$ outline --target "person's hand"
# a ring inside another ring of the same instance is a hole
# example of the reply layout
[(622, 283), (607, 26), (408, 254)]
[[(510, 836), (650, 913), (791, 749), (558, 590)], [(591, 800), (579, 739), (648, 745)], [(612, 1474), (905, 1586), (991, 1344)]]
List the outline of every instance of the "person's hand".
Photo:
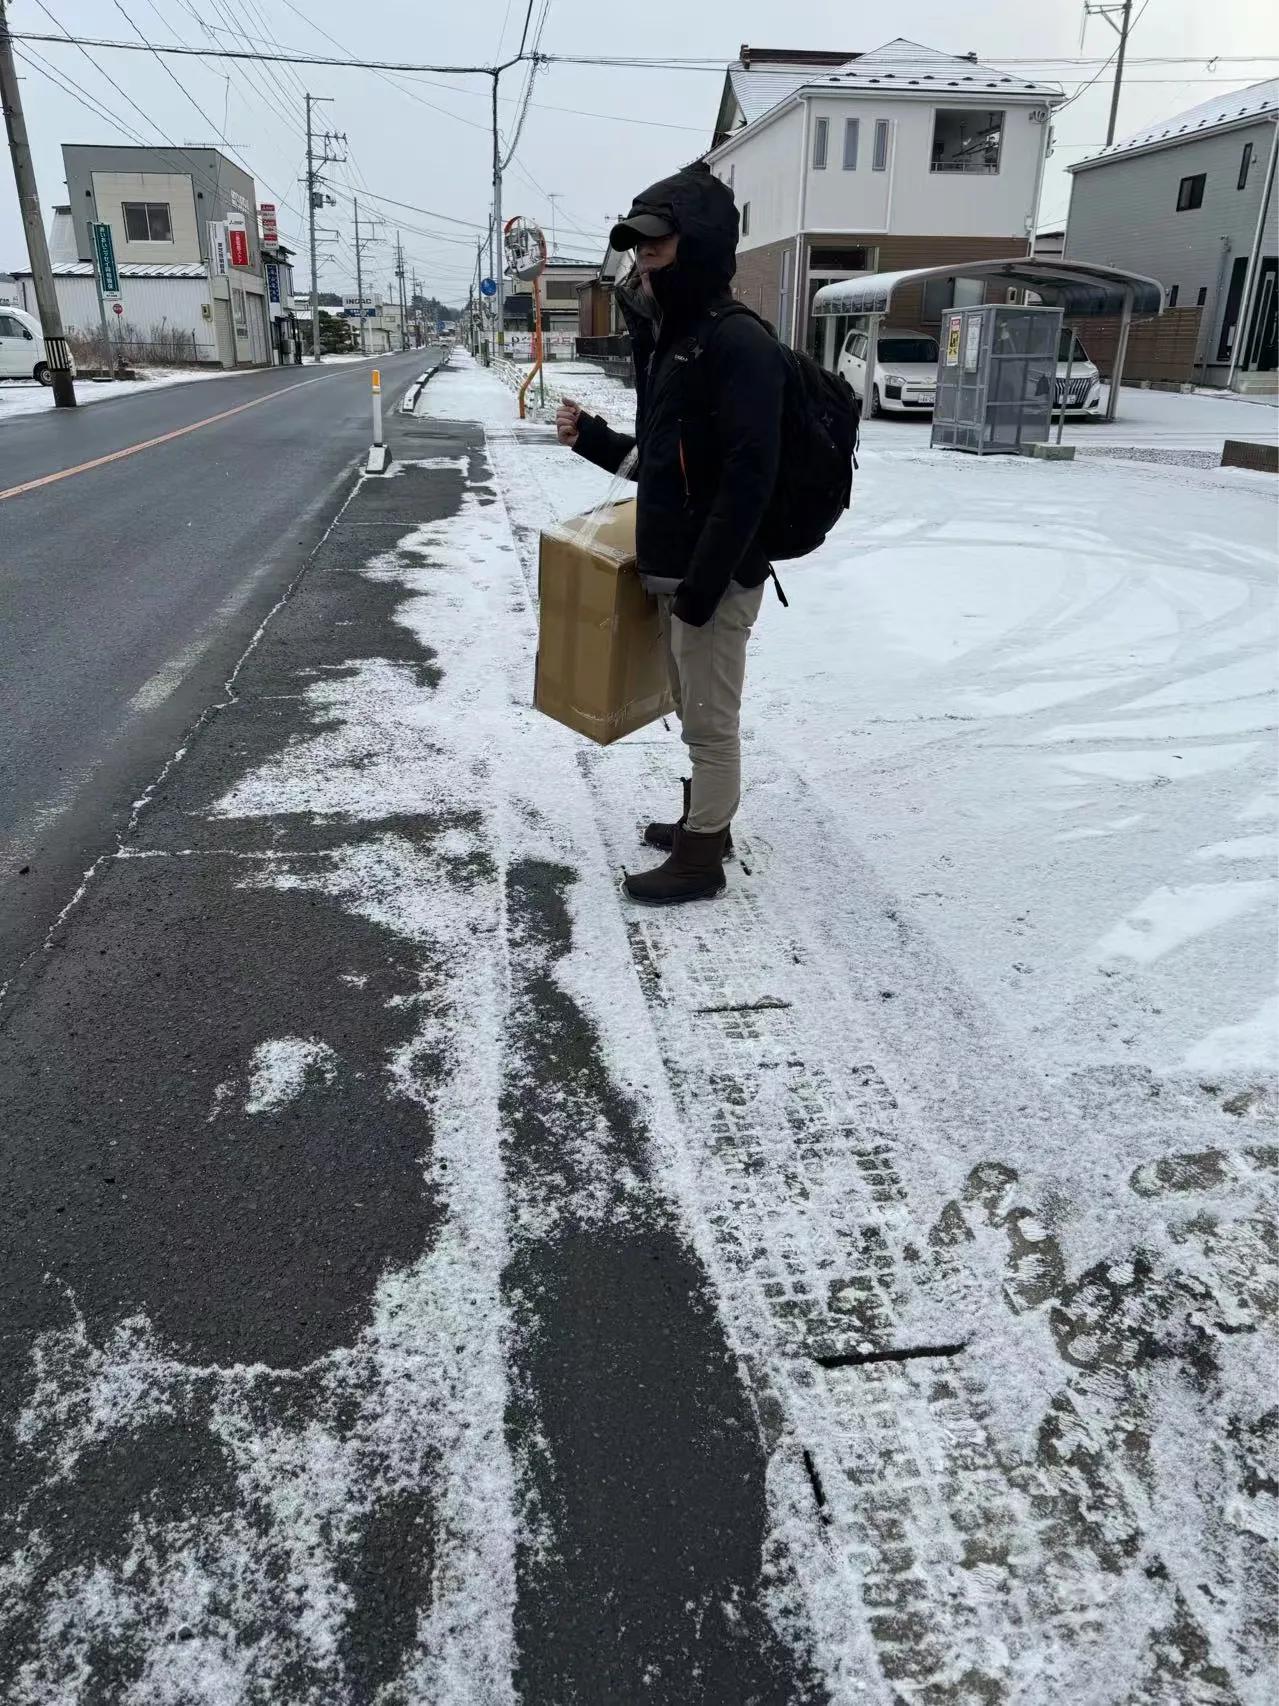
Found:
[(557, 409), (555, 423), (558, 441), (563, 445), (572, 447), (578, 438), (578, 424), (581, 411), (580, 406), (570, 399), (564, 398)]

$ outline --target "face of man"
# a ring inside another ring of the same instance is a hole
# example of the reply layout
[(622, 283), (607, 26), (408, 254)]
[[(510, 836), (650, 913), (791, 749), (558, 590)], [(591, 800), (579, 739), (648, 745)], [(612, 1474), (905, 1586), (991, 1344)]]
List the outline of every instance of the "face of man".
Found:
[(640, 277), (641, 288), (650, 298), (653, 294), (650, 279), (650, 274), (671, 264), (675, 259), (679, 241), (678, 233), (659, 238), (643, 238), (636, 247), (636, 264)]

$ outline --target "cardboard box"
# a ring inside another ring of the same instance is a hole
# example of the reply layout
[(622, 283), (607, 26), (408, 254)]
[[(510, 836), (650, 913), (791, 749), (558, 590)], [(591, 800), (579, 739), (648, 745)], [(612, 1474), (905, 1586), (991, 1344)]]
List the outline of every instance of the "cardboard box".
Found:
[(634, 562), (635, 504), (633, 500), (559, 524), (541, 534), (539, 573), (539, 643), (533, 703), (543, 713), (605, 746), (674, 710), (655, 600), (645, 592)]

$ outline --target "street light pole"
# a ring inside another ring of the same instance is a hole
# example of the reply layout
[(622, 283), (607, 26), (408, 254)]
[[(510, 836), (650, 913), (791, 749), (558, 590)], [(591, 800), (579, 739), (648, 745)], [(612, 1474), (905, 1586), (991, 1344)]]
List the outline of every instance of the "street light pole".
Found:
[(55, 406), (63, 409), (77, 406), (69, 353), (63, 329), (41, 215), (39, 197), (22, 107), (4, 0), (0, 0), (0, 96), (30, 261), (37, 307), (42, 328)]

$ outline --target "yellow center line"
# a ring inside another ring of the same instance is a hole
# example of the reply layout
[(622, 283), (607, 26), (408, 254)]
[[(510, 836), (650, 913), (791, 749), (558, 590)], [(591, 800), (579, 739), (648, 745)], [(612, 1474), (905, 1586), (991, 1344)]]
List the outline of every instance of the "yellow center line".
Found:
[(262, 396), (160, 435), (128, 446), (70, 467), (0, 490), (0, 502), (139, 453), (226, 419), (331, 376), (331, 372), (288, 385)]

